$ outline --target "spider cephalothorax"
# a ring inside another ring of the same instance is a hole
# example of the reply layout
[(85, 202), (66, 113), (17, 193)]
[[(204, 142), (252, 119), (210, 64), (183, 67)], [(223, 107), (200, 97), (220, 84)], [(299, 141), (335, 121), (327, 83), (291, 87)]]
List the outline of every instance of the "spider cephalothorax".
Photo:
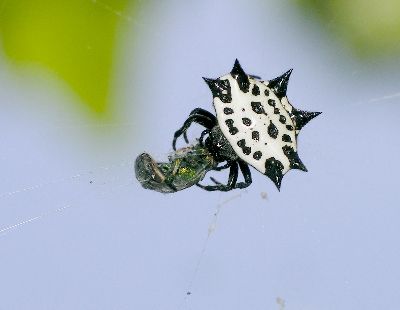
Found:
[[(226, 191), (236, 188), (243, 188), (249, 186), (252, 181), (248, 164), (252, 166), (272, 180), (279, 190), (283, 175), (291, 169), (307, 170), (297, 154), (297, 137), (301, 128), (312, 119), (321, 113), (319, 112), (307, 112), (296, 109), (291, 105), (286, 96), (287, 85), (292, 69), (282, 75), (269, 81), (262, 81), (256, 77), (246, 74), (236, 59), (232, 72), (217, 79), (204, 78), (212, 93), (216, 116), (209, 112), (199, 108), (193, 110), (181, 128), (174, 134), (173, 147), (176, 151), (176, 139), (183, 134), (186, 141), (186, 131), (194, 121), (206, 128), (200, 136), (199, 142), (213, 157), (216, 163), (212, 170), (230, 169), (228, 183), (224, 185), (212, 179), (217, 184), (205, 186), (200, 184), (196, 184), (207, 190), (217, 190)], [(244, 177), (244, 182), (237, 182), (239, 167)], [(226, 162), (222, 167), (216, 165)]]

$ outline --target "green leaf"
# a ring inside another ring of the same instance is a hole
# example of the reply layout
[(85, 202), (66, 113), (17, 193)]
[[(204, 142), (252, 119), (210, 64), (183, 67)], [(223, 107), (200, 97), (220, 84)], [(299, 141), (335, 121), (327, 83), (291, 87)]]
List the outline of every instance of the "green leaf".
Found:
[(104, 116), (110, 111), (110, 85), (113, 69), (117, 32), (119, 23), (126, 22), (127, 10), (134, 0), (4, 0), (0, 0), (0, 36), (6, 57), (20, 67), (30, 64), (36, 64), (44, 67), (55, 74), (69, 85), (72, 90), (81, 98), (81, 102), (97, 115)]

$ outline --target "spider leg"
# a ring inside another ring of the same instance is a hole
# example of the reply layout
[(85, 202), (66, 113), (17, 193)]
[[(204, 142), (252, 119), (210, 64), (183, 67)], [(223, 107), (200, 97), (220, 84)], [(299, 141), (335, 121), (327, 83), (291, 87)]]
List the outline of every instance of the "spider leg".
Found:
[(213, 177), (210, 177), (211, 181), (218, 185), (221, 184), (223, 184), (217, 180)]
[(208, 191), (229, 191), (235, 188), (238, 176), (238, 165), (236, 162), (232, 162), (230, 167), (230, 171), (228, 181), (226, 185), (222, 184), (217, 181), (213, 180), (213, 181), (217, 183), (216, 185), (206, 185), (206, 186), (199, 183), (195, 184), (199, 187)]
[[(216, 125), (217, 123), (217, 119), (215, 115), (204, 109), (200, 108), (197, 108), (192, 111), (191, 112), (189, 116), (193, 115), (197, 115), (201, 116), (205, 118), (209, 118), (210, 121), (214, 124), (210, 129)], [(187, 136), (187, 132), (185, 130), (184, 136), (185, 142), (188, 143), (189, 143)], [(210, 131), (206, 132), (209, 133), (209, 132)]]
[(256, 75), (249, 75), (250, 77), (254, 79), (261, 80), (261, 77)]
[[(235, 184), (232, 189), (240, 189), (248, 187), (252, 183), (252, 179), (250, 170), (248, 164), (242, 161), (239, 161), (239, 166), (245, 180), (244, 182), (240, 182)], [(225, 169), (232, 165), (232, 162), (227, 162), (227, 164), (216, 168), (221, 168), (218, 171)], [(210, 179), (216, 184), (221, 184), (220, 182), (215, 179), (216, 178), (211, 177)]]
[(200, 108), (197, 108), (192, 111), (191, 111), (190, 115), (191, 115), (195, 114), (202, 115), (209, 118), (210, 119), (216, 122), (217, 120), (215, 115), (208, 111), (204, 109)]
[(240, 188), (240, 189), (248, 187), (252, 182), (252, 179), (250, 170), (248, 164), (241, 160), (239, 162), (239, 166), (242, 173), (244, 177), (244, 182), (240, 182), (236, 184), (234, 188)]
[[(218, 167), (216, 167), (213, 169), (211, 170), (220, 171), (221, 171), (230, 167), (231, 167), (232, 163), (233, 162), (227, 162), (226, 164)], [(223, 184), (217, 180), (213, 177), (210, 177), (211, 181), (215, 183), (216, 184)]]
[[(203, 140), (205, 135), (210, 133), (210, 131), (211, 130), (208, 129), (204, 130), (201, 134), (199, 141), (200, 141), (200, 145), (203, 146), (204, 144), (203, 145)], [(189, 139), (187, 137), (187, 132), (186, 130), (183, 134), (183, 138), (184, 138), (186, 143), (189, 143)], [(204, 111), (208, 113), (209, 113), (205, 109)], [(213, 116), (215, 115), (212, 115), (210, 112), (210, 115)], [(191, 113), (189, 113), (192, 115), (195, 115)], [(203, 115), (206, 117), (207, 117), (207, 115)], [(194, 111), (193, 109), (192, 113)], [(201, 110), (200, 107), (199, 109)], [(212, 119), (211, 117), (210, 119)]]
[(212, 170), (219, 171), (229, 168), (232, 164), (232, 162), (227, 162), (226, 164), (218, 167), (216, 167)]
[[(203, 141), (205, 136), (206, 135), (210, 133), (210, 131), (211, 130), (208, 129), (204, 130), (201, 134), (200, 139), (199, 137), (199, 142), (201, 146), (205, 146), (204, 145)], [(186, 135), (186, 132), (185, 133)]]
[[(191, 112), (188, 118), (184, 123), (182, 127), (175, 132), (172, 145), (174, 150), (176, 150), (176, 142), (179, 137), (183, 134), (185, 135), (186, 132), (193, 122), (197, 123), (203, 126), (208, 129), (211, 129), (217, 124), (216, 117), (208, 111), (198, 108)], [(186, 137), (185, 141), (186, 139), (187, 141), (187, 135)]]
[(187, 144), (189, 143), (189, 141), (187, 136), (187, 132), (186, 130), (183, 134), (184, 139)]

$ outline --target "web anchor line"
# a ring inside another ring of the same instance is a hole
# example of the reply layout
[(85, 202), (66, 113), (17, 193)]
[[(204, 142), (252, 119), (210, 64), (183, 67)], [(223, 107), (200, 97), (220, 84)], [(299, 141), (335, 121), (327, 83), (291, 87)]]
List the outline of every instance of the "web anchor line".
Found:
[[(216, 229), (217, 222), (219, 214), (223, 206), (228, 203), (232, 201), (241, 197), (243, 193), (239, 193), (223, 201), (217, 205), (216, 210), (213, 215), (212, 219), (208, 227), (208, 231), (201, 250), (199, 257), (197, 261), (192, 275), (185, 291), (185, 295), (178, 309), (181, 310), (186, 303), (187, 303), (188, 299), (192, 294), (192, 289), (195, 281), (199, 272), (201, 264), (205, 255), (211, 236)], [(246, 193), (248, 191), (243, 191)]]
[[(77, 196), (74, 200), (78, 200), (74, 203), (69, 203), (54, 210), (50, 210), (42, 213), (38, 215), (24, 220), (15, 224), (14, 224), (0, 228), (0, 237), (1, 237), (14, 230), (21, 228), (26, 225), (53, 215), (60, 214), (64, 211), (73, 207), (79, 207), (78, 203), (82, 198), (87, 196), (95, 191), (94, 187), (93, 189), (81, 194)], [(131, 186), (131, 180), (127, 181), (122, 184), (115, 185), (109, 188), (105, 191), (102, 191), (102, 196), (113, 191), (117, 188)], [(113, 181), (120, 179), (122, 177), (113, 177)]]
[(92, 176), (95, 172), (100, 171), (108, 171), (112, 168), (117, 167), (123, 167), (131, 164), (131, 160), (125, 160), (120, 163), (107, 166), (103, 166), (97, 167), (89, 171), (78, 173), (74, 175), (65, 177), (57, 178), (51, 181), (44, 182), (22, 188), (7, 192), (0, 193), (0, 199), (4, 199), (7, 197), (13, 196), (22, 193), (28, 192), (45, 187), (45, 186), (54, 185), (60, 183), (71, 181), (74, 181), (86, 176)]

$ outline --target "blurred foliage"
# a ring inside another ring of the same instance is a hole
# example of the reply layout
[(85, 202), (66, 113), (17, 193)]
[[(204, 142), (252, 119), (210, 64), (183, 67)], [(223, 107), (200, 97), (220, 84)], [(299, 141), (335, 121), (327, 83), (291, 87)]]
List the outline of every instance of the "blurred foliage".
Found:
[(132, 8), (134, 0), (0, 0), (0, 36), (5, 55), (14, 63), (23, 67), (27, 64), (38, 64), (53, 72), (68, 84), (86, 106), (98, 116), (106, 116), (109, 112), (110, 84), (112, 76), (114, 56), (118, 23), (125, 21), (124, 17), (128, 8)]
[(312, 10), (320, 19), (321, 23), (334, 32), (341, 38), (351, 45), (358, 55), (363, 56), (399, 55), (400, 51), (400, 0), (294, 0), (307, 10)]

